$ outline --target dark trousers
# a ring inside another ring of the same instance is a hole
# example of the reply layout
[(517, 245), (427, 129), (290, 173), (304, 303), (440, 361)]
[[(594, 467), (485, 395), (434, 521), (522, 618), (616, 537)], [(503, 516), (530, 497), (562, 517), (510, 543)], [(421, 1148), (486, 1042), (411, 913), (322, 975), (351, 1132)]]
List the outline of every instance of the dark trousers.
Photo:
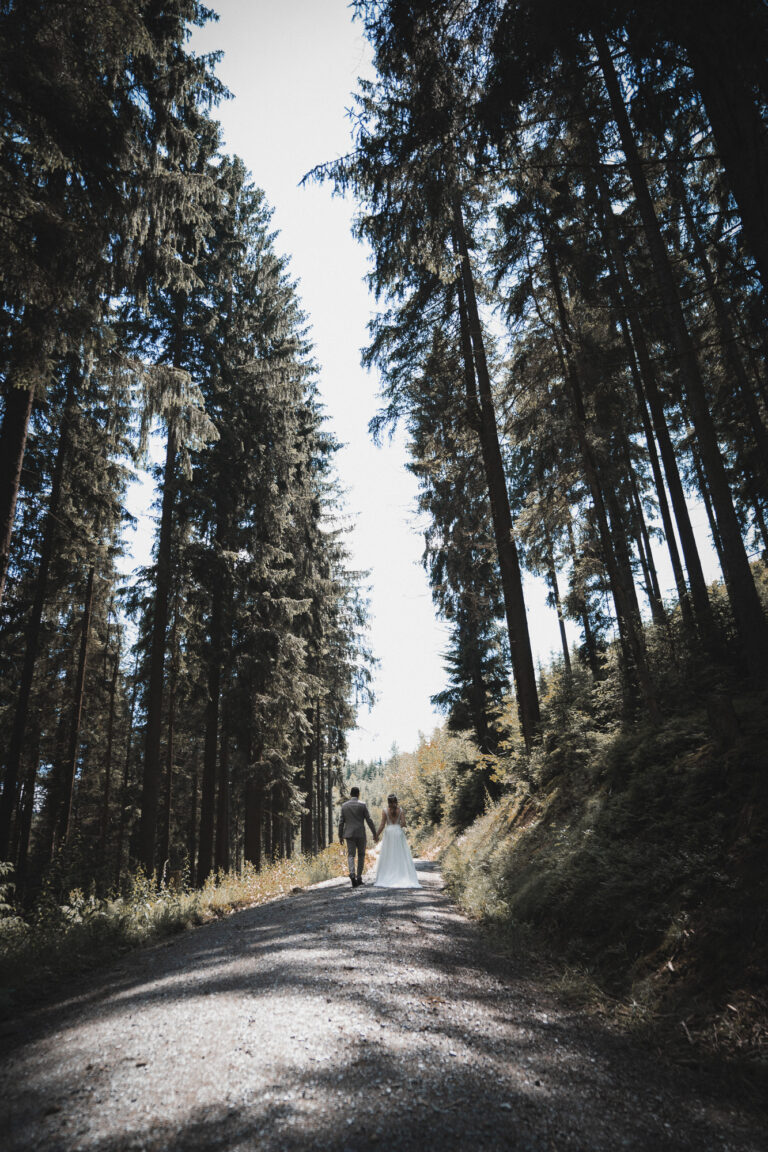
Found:
[(350, 876), (355, 874), (355, 856), (357, 853), (357, 876), (361, 877), (364, 869), (366, 845), (366, 838), (364, 833), (353, 837), (345, 837), (346, 841), (348, 858), (348, 866)]

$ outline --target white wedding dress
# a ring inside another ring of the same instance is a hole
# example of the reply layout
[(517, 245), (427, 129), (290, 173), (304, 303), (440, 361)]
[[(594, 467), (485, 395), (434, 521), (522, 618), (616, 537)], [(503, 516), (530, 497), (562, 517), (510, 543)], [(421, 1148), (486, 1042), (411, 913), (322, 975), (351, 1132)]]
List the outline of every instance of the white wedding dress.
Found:
[(388, 888), (421, 888), (405, 833), (398, 821), (392, 822), (387, 811), (387, 822), (383, 832), (382, 843), (374, 886)]

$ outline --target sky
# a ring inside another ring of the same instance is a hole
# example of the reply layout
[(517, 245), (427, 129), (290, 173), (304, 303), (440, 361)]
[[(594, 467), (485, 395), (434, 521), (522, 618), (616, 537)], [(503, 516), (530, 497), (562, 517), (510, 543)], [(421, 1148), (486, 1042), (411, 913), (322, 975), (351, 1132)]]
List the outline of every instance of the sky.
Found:
[[(404, 752), (416, 747), (420, 731), (428, 735), (440, 720), (429, 699), (446, 685), (441, 656), (448, 642), (447, 628), (435, 617), (426, 576), (420, 563), (423, 546), (416, 509), (416, 481), (405, 468), (407, 457), (401, 436), (377, 448), (366, 430), (378, 407), (378, 380), (360, 366), (360, 352), (367, 340), (367, 323), (376, 305), (365, 284), (369, 254), (351, 235), (354, 202), (332, 196), (330, 185), (299, 185), (305, 172), (350, 151), (352, 129), (347, 115), (358, 76), (372, 75), (369, 48), (345, 0), (208, 0), (221, 19), (194, 33), (190, 46), (198, 53), (224, 51), (216, 73), (233, 95), (218, 108), (226, 152), (240, 155), (273, 208), (277, 250), (290, 257), (290, 268), (310, 324), (329, 425), (343, 446), (335, 460), (352, 519), (349, 546), (354, 567), (366, 571), (371, 607), (371, 646), (379, 662), (375, 680), (377, 701), (372, 711), (361, 710), (357, 728), (349, 737), (349, 759), (386, 757), (394, 743)], [(541, 582), (528, 579), (525, 589), (534, 654), (543, 664), (559, 647), (557, 622)], [(151, 486), (146, 478), (131, 491), (129, 506), (140, 522), (130, 546), (134, 563), (146, 563), (151, 536)], [(671, 587), (671, 577), (659, 556), (662, 582)], [(696, 508), (693, 517), (703, 528), (702, 509)], [(571, 642), (580, 638), (569, 624)], [(713, 576), (711, 549), (706, 557)]]

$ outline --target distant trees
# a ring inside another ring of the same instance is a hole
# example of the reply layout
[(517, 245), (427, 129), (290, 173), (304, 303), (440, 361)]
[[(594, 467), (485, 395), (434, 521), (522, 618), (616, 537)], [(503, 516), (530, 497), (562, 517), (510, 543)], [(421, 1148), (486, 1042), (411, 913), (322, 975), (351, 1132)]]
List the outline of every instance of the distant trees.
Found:
[[(569, 615), (583, 629), (583, 657), (596, 678), (613, 627), (618, 637), (627, 719), (642, 713), (655, 724), (664, 708), (643, 622), (643, 598), (656, 626), (716, 683), (726, 666), (762, 682), (768, 670), (768, 626), (749, 559), (766, 545), (766, 312), (764, 252), (766, 15), (758, 0), (738, 0), (732, 19), (692, 4), (545, 4), (516, 0), (499, 4), (360, 0), (356, 7), (373, 47), (378, 78), (359, 87), (351, 155), (314, 172), (359, 198), (358, 230), (373, 248), (372, 285), (383, 300), (367, 355), (384, 375), (382, 424), (404, 419), (429, 525), (425, 559), (437, 606), (454, 628), (447, 664), (451, 685), (440, 698), (487, 749), (486, 723), (469, 683), (498, 684), (498, 610), (503, 602), (521, 729), (528, 745), (536, 737), (538, 713), (519, 564), (545, 577), (561, 626), (566, 670), (571, 661), (562, 622)], [(687, 504), (698, 497), (707, 509), (728, 595), (729, 620), (714, 613)], [(664, 540), (678, 593), (676, 604), (664, 603), (654, 552)], [(718, 67), (713, 46), (720, 42), (733, 67)]]
[[(135, 2), (92, 8), (55, 3), (5, 4), (0, 23), (5, 108), (3, 170), (12, 207), (2, 224), (5, 341), (2, 365), (3, 466), (0, 520), (5, 597), (0, 608), (0, 744), (3, 754), (0, 852), (29, 888), (46, 876), (107, 889), (140, 863), (148, 874), (184, 874), (201, 884), (212, 873), (292, 852), (297, 831), (309, 852), (324, 844), (357, 701), (371, 691), (362, 574), (350, 570), (333, 467), (335, 443), (325, 428), (306, 325), (285, 260), (275, 252), (269, 209), (240, 161), (222, 155), (210, 105), (222, 92), (206, 61), (185, 48), (187, 25), (209, 18), (206, 8), (191, 1), (157, 12)], [(134, 468), (163, 443), (163, 463), (155, 469), (159, 510), (153, 563), (129, 582), (120, 575), (126, 491)]]

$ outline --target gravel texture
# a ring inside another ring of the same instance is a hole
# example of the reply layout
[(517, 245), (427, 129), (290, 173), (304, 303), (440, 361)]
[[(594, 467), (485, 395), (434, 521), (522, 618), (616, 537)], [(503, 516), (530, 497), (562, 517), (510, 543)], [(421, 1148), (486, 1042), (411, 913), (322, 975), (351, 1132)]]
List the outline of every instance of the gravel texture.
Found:
[(557, 1001), (535, 970), (535, 962), (489, 956), (485, 935), (449, 902), (435, 864), (418, 862), (422, 891), (353, 889), (336, 879), (186, 933), (168, 943), (138, 951), (0, 1031), (0, 1142), (7, 1152), (25, 1150), (108, 1152), (215, 1149), (269, 1152), (381, 1149), (547, 1152), (692, 1149), (766, 1152), (768, 1140), (757, 1102), (742, 1097), (739, 1107), (717, 1090), (715, 1076), (666, 1066), (647, 1051)]

